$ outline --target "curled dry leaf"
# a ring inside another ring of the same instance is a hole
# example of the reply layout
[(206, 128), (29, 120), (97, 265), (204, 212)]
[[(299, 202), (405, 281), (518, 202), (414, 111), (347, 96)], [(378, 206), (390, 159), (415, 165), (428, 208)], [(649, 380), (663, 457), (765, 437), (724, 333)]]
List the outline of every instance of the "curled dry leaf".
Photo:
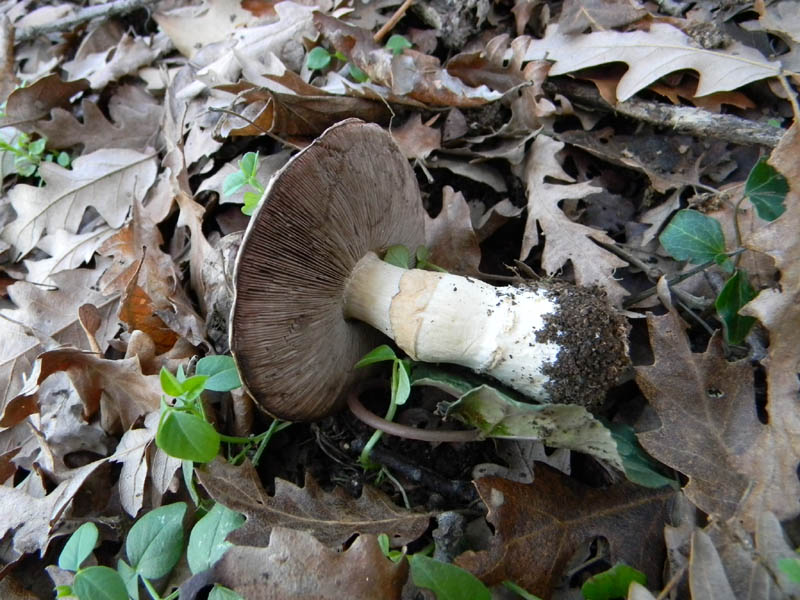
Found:
[(2, 122), (19, 127), (23, 124), (47, 117), (51, 109), (68, 105), (70, 98), (89, 88), (89, 83), (86, 79), (64, 82), (56, 73), (42, 78), (31, 85), (15, 89), (8, 97), (5, 109), (5, 117)]
[(274, 496), (269, 496), (264, 489), (255, 470), (248, 461), (238, 468), (219, 459), (196, 471), (200, 482), (214, 500), (248, 516), (245, 525), (231, 535), (230, 541), (240, 544), (257, 545), (265, 543), (270, 531), (277, 527), (286, 527), (309, 532), (327, 546), (340, 547), (355, 534), (375, 534), (386, 533), (395, 547), (406, 544), (418, 538), (427, 529), (430, 515), (412, 512), (395, 506), (388, 497), (370, 486), (365, 486), (359, 499), (351, 497), (339, 486), (332, 492), (325, 492), (308, 474), (303, 489), (285, 480), (276, 479)]
[(610, 545), (612, 562), (620, 560), (646, 573), (653, 586), (659, 581), (663, 560), (663, 527), (668, 514), (668, 503), (674, 494), (671, 489), (651, 490), (626, 482), (603, 489), (590, 488), (544, 465), (536, 467), (534, 483), (525, 485), (495, 477), (481, 478), (474, 483), (489, 510), (487, 520), (496, 528), (488, 550), (477, 552), (470, 551), (458, 556), (456, 563), (472, 572), (490, 586), (509, 579), (531, 592), (547, 598), (563, 574), (568, 561), (581, 544), (599, 536), (605, 537)]
[(442, 191), (442, 210), (436, 218), (431, 218), (425, 213), (425, 243), (430, 252), (429, 261), (434, 264), (452, 272), (463, 275), (478, 275), (480, 271), (481, 251), (476, 234), (472, 226), (470, 209), (463, 195), (449, 186), (445, 186)]
[(215, 580), (231, 588), (249, 600), (323, 600), (344, 596), (361, 600), (399, 600), (408, 574), (408, 563), (405, 559), (395, 564), (383, 555), (374, 535), (360, 535), (346, 551), (340, 552), (329, 549), (307, 532), (278, 527), (272, 530), (267, 547), (233, 546), (214, 568)]

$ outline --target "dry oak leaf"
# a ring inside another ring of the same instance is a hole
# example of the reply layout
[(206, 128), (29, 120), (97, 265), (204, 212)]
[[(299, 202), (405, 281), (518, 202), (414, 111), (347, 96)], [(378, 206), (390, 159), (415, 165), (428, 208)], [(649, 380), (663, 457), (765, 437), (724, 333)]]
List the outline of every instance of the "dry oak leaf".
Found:
[(264, 545), (272, 528), (285, 527), (308, 532), (327, 546), (341, 547), (355, 534), (387, 534), (393, 546), (405, 545), (418, 538), (428, 527), (430, 515), (408, 511), (395, 506), (387, 496), (369, 486), (364, 486), (361, 497), (355, 499), (338, 486), (333, 492), (325, 492), (308, 474), (303, 488), (281, 479), (275, 479), (275, 496), (269, 496), (263, 488), (257, 472), (249, 461), (238, 467), (218, 459), (196, 471), (200, 482), (215, 501), (246, 515), (247, 522), (229, 537), (232, 543), (248, 545)]
[(623, 26), (636, 21), (649, 13), (634, 0), (565, 0), (559, 20), (559, 28), (563, 34), (571, 34), (580, 33), (589, 27), (596, 31), (603, 31)]
[(725, 358), (720, 335), (715, 336), (704, 353), (692, 354), (682, 321), (673, 312), (660, 317), (647, 316), (655, 361), (653, 365), (636, 367), (636, 381), (661, 420), (660, 429), (639, 434), (640, 443), (655, 458), (686, 475), (690, 480), (683, 490), (693, 503), (707, 513), (724, 519), (736, 515), (750, 528), (761, 511), (772, 510), (783, 519), (800, 513), (800, 483), (796, 477), (797, 455), (786, 452), (791, 446), (781, 420), (793, 421), (791, 414), (774, 413), (775, 405), (768, 406), (772, 416), (770, 425), (761, 425), (756, 413), (752, 368), (747, 360), (730, 363)]
[(655, 22), (648, 31), (632, 31), (628, 32), (600, 31), (587, 34), (568, 35), (560, 31), (557, 24), (548, 26), (544, 39), (530, 41), (524, 60), (554, 60), (549, 76), (561, 75), (578, 70), (614, 62), (625, 62), (629, 68), (617, 85), (617, 100), (624, 101), (664, 76), (682, 69), (692, 69), (698, 73), (699, 78), (696, 96), (703, 96), (716, 92), (733, 90), (755, 81), (779, 75), (782, 67), (778, 61), (769, 61), (757, 50), (735, 42), (726, 51), (705, 49), (694, 45), (690, 37), (671, 25)]
[(39, 410), (37, 396), (40, 384), (55, 372), (65, 371), (69, 376), (83, 403), (85, 420), (91, 418), (100, 408), (103, 400), (103, 420), (109, 422), (120, 422), (123, 430), (128, 430), (139, 417), (159, 409), (162, 389), (157, 375), (143, 375), (138, 358), (119, 360), (110, 360), (73, 348), (63, 348), (42, 353), (35, 362), (27, 384), (6, 406), (0, 422), (0, 426), (7, 427), (14, 425), (27, 416)]
[(156, 171), (155, 154), (119, 149), (106, 149), (78, 157), (69, 171), (54, 163), (43, 162), (40, 167), (40, 174), (45, 185), (40, 187), (23, 184), (14, 185), (9, 192), (9, 199), (17, 214), (17, 218), (4, 228), (0, 236), (15, 248), (15, 261), (20, 259), (34, 248), (45, 231), (64, 229), (73, 233), (77, 233), (86, 209), (92, 206), (110, 226), (116, 228), (123, 224), (134, 198), (140, 201), (155, 179)]
[[(571, 221), (558, 206), (561, 201), (569, 199), (580, 199), (602, 190), (589, 182), (573, 183), (574, 179), (564, 171), (556, 156), (565, 145), (545, 135), (538, 135), (530, 149), (521, 174), (527, 188), (528, 213), (519, 260), (525, 260), (533, 247), (539, 244), (537, 221), (546, 237), (542, 261), (542, 266), (548, 274), (554, 274), (569, 260), (573, 265), (576, 282), (580, 285), (597, 285), (605, 289), (612, 303), (618, 305), (626, 292), (622, 286), (614, 280), (613, 273), (616, 268), (627, 266), (626, 262), (595, 244), (592, 239), (614, 245), (614, 241), (602, 231)], [(551, 183), (548, 179), (554, 179), (564, 183)]]
[(108, 342), (116, 333), (118, 326), (115, 316), (118, 303), (118, 296), (106, 297), (94, 289), (100, 274), (97, 270), (78, 269), (54, 274), (51, 279), (57, 288), (52, 289), (27, 282), (18, 282), (8, 287), (9, 298), (18, 308), (0, 310), (0, 407), (4, 407), (22, 388), (24, 378), (29, 372), (37, 355), (44, 350), (60, 345), (68, 345), (87, 350), (92, 349), (79, 321), (79, 307), (83, 304), (90, 303), (96, 306), (102, 318), (100, 329), (95, 332), (102, 352), (108, 347)]
[(24, 124), (46, 117), (52, 108), (68, 105), (70, 98), (89, 88), (89, 82), (84, 79), (66, 82), (57, 75), (53, 74), (42, 78), (31, 85), (15, 89), (8, 97), (5, 110), (5, 116), (0, 122), (3, 127), (13, 125), (19, 127)]
[(49, 254), (50, 258), (24, 261), (27, 272), (25, 280), (39, 284), (53, 284), (51, 276), (60, 272), (76, 269), (91, 260), (97, 250), (104, 242), (108, 238), (115, 233), (114, 229), (101, 223), (98, 227), (84, 233), (74, 234), (62, 229), (57, 229), (42, 237), (37, 244), (38, 248)]
[(463, 275), (478, 275), (480, 271), (481, 251), (476, 234), (472, 225), (470, 208), (461, 192), (456, 192), (449, 186), (445, 186), (442, 191), (442, 208), (437, 218), (430, 218), (426, 212), (424, 226), (426, 247), (431, 251), (428, 260), (432, 263), (445, 269)]
[(373, 82), (386, 87), (398, 96), (405, 96), (427, 105), (465, 108), (480, 106), (500, 98), (502, 94), (485, 86), (472, 87), (443, 69), (437, 57), (406, 49), (402, 54), (396, 55), (375, 43), (371, 31), (351, 26), (337, 19), (318, 12), (314, 14), (314, 23), (324, 37), (330, 40), (333, 46), (367, 74)]
[(800, 200), (800, 165), (796, 159), (800, 150), (800, 126), (795, 124), (786, 132), (768, 161), (787, 178), (789, 191), (785, 199), (786, 209), (783, 215), (745, 239), (744, 246), (772, 257), (781, 274), (779, 289), (762, 290), (759, 295), (742, 309), (741, 313), (756, 317), (770, 331), (768, 356), (763, 362), (766, 369), (768, 426), (748, 451), (748, 472), (756, 484), (746, 500), (748, 511), (758, 513), (764, 510), (772, 510), (782, 521), (800, 513), (800, 483), (796, 474), (797, 466), (800, 462), (800, 412), (797, 399), (800, 392), (800, 348), (797, 343), (797, 333), (800, 329)]
[(83, 146), (83, 154), (88, 154), (102, 149), (119, 148), (144, 151), (148, 148), (157, 146), (157, 139), (160, 129), (162, 107), (148, 94), (139, 88), (132, 86), (124, 86), (109, 102), (110, 121), (95, 103), (88, 100), (83, 101), (81, 107), (84, 122), (80, 122), (71, 112), (58, 108), (53, 109), (49, 119), (37, 122), (34, 129), (47, 137), (49, 148), (68, 148), (79, 144)]
[(332, 551), (308, 533), (276, 526), (271, 532), (268, 547), (235, 546), (230, 548), (214, 568), (215, 581), (231, 588), (249, 600), (337, 600), (344, 597), (356, 600), (400, 600), (403, 586), (408, 576), (408, 563), (405, 559), (395, 563), (384, 556), (374, 535), (361, 535), (343, 552)]
[(610, 545), (612, 562), (621, 561), (644, 572), (653, 585), (659, 581), (664, 557), (663, 530), (668, 514), (668, 503), (675, 493), (669, 488), (653, 490), (625, 482), (606, 488), (590, 488), (540, 463), (536, 466), (534, 483), (521, 484), (497, 477), (480, 478), (475, 484), (489, 511), (487, 519), (494, 527), (495, 532), (488, 550), (461, 554), (456, 560), (456, 564), (471, 571), (488, 585), (497, 585), (508, 578), (532, 593), (548, 597), (562, 576), (565, 566), (580, 545), (598, 536), (606, 537)]

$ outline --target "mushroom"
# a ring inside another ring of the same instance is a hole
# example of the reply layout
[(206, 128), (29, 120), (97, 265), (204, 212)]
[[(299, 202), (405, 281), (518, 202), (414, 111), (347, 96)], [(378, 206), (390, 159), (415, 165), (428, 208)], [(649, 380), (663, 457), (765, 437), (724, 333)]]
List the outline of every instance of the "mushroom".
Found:
[(378, 255), (391, 245), (402, 244), (412, 249), (424, 243), (424, 211), (414, 172), (388, 133), (378, 126), (351, 119), (332, 126), (273, 177), (243, 239), (235, 270), (235, 294), (230, 327), (230, 345), (245, 388), (264, 411), (280, 419), (306, 421), (325, 417), (342, 407), (345, 389), (357, 378), (353, 365), (387, 335), (413, 360), (458, 364), (490, 376), (528, 396), (547, 402), (600, 400), (627, 364), (626, 324), (598, 291), (564, 284), (496, 287), (473, 278), (416, 269), (403, 269), (384, 262)]

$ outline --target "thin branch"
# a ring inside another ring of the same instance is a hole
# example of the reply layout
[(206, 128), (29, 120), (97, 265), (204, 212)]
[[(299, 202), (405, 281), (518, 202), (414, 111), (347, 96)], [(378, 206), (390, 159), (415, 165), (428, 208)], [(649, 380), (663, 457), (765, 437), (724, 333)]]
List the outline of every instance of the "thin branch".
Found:
[(413, 2), (413, 0), (405, 0), (402, 5), (398, 8), (389, 20), (374, 34), (373, 39), (376, 43), (380, 43), (384, 36), (395, 27), (395, 26), (403, 17)]
[(83, 24), (95, 18), (107, 18), (124, 14), (155, 4), (157, 0), (118, 0), (104, 4), (82, 8), (74, 14), (46, 24), (25, 28), (16, 35), (17, 42), (29, 41), (41, 35), (63, 31), (70, 31)]
[(560, 93), (581, 104), (587, 105), (597, 109), (613, 112), (656, 126), (671, 128), (677, 131), (701, 137), (711, 137), (739, 144), (775, 147), (784, 133), (783, 129), (741, 118), (733, 115), (712, 113), (700, 108), (670, 105), (633, 98), (612, 106), (600, 97), (593, 87), (569, 79), (550, 80), (543, 86), (548, 93)]

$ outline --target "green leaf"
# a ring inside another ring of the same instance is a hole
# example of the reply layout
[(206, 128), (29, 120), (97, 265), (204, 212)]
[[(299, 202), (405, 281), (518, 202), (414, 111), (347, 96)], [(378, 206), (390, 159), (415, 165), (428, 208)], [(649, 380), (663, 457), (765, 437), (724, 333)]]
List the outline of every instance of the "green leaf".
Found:
[(191, 460), (182, 460), (181, 465), (182, 473), (185, 487), (189, 493), (190, 497), (195, 505), (198, 506), (200, 501), (193, 476), (194, 464)]
[(205, 389), (206, 382), (209, 377), (202, 375), (196, 375), (186, 379), (181, 382), (181, 389), (182, 393), (180, 395), (187, 401), (191, 401), (197, 398)]
[(785, 177), (768, 163), (766, 158), (762, 158), (756, 164), (751, 171), (746, 182), (744, 194), (753, 204), (759, 217), (767, 221), (772, 221), (778, 218), (786, 209), (784, 202), (789, 190), (789, 186)]
[(392, 385), (392, 393), (394, 397), (394, 402), (398, 405), (402, 405), (409, 399), (411, 387), (409, 373), (409, 368), (405, 361), (396, 360), (393, 366)]
[(456, 398), (460, 397), (469, 391), (485, 383), (478, 378), (444, 370), (422, 363), (417, 363), (413, 365), (411, 373), (412, 385), (417, 385), (430, 386), (440, 390)]
[(515, 583), (506, 579), (502, 584), (505, 588), (513, 592), (521, 597), (525, 600), (541, 600), (541, 598), (527, 591)]
[(678, 482), (663, 475), (658, 470), (660, 465), (646, 453), (639, 443), (634, 430), (630, 426), (612, 423), (603, 423), (611, 432), (622, 460), (623, 469), (628, 480), (645, 487), (658, 488), (669, 485), (677, 489)]
[(240, 169), (248, 181), (254, 179), (257, 175), (259, 163), (258, 162), (258, 152), (246, 152), (239, 163)]
[(117, 565), (117, 570), (121, 577), (126, 587), (129, 597), (135, 600), (139, 600), (139, 581), (137, 572), (128, 563), (121, 559), (119, 559)]
[(27, 177), (33, 176), (37, 169), (37, 165), (24, 156), (17, 156), (14, 161), (14, 167), (18, 174), (22, 176)]
[(404, 269), (408, 269), (410, 264), (410, 254), (408, 248), (403, 245), (394, 245), (392, 246), (388, 247), (382, 261)]
[(209, 593), (208, 600), (245, 600), (244, 598), (234, 591), (218, 584), (215, 585), (211, 592)]
[(65, 168), (69, 167), (71, 163), (71, 156), (66, 151), (60, 151), (56, 157), (56, 163)]
[(40, 156), (44, 152), (47, 142), (46, 138), (39, 138), (28, 146), (29, 153), (35, 156)]
[(244, 204), (241, 209), (243, 214), (251, 216), (260, 203), (263, 194), (259, 194), (254, 192), (248, 191), (243, 195)]
[(206, 421), (195, 415), (189, 413), (168, 409), (162, 416), (156, 436), (156, 445), (169, 455), (184, 460), (188, 460), (203, 463), (213, 460), (219, 452), (220, 438), (215, 429)]
[(476, 577), (468, 571), (449, 563), (444, 563), (420, 554), (409, 555), (411, 576), (414, 584), (419, 587), (433, 591), (438, 600), (463, 600), (467, 598), (471, 600), (491, 600), (491, 594), (484, 584)]
[(351, 63), (349, 66), (349, 74), (353, 80), (359, 83), (363, 83), (369, 80), (369, 76), (362, 70), (353, 64)]
[(368, 353), (360, 360), (356, 363), (355, 368), (367, 366), (374, 363), (397, 359), (397, 356), (391, 347), (387, 345), (382, 345), (377, 347)]
[(741, 343), (749, 332), (756, 320), (752, 317), (739, 315), (739, 310), (756, 296), (756, 292), (749, 283), (749, 279), (746, 271), (740, 269), (735, 272), (733, 276), (728, 279), (715, 301), (715, 307), (723, 323), (726, 340), (729, 344), (736, 345)]
[(82, 600), (128, 600), (128, 594), (122, 579), (118, 572), (106, 566), (92, 566), (78, 572), (75, 577), (72, 588), (75, 595)]
[(647, 584), (647, 578), (643, 573), (624, 564), (618, 564), (608, 570), (594, 576), (585, 582), (581, 588), (581, 592), (586, 600), (610, 600), (616, 598), (626, 598), (631, 583), (636, 582), (644, 586)]
[(60, 585), (55, 587), (56, 594), (56, 598), (61, 598), (65, 597), (74, 596), (71, 586), (67, 585)]
[(126, 541), (126, 553), (131, 565), (139, 575), (149, 579), (157, 579), (168, 574), (179, 560), (183, 550), (183, 527), (182, 523), (187, 507), (184, 502), (178, 502), (155, 509), (147, 513), (137, 521), (129, 531)]
[(224, 554), (231, 545), (226, 539), (227, 535), (241, 526), (245, 520), (241, 514), (217, 503), (205, 516), (196, 523), (191, 532), (187, 552), (188, 563), (192, 573), (196, 574), (212, 567)]
[(781, 571), (794, 583), (800, 583), (800, 558), (783, 558), (778, 561), (778, 565)]
[(306, 66), (311, 70), (321, 70), (326, 68), (331, 62), (331, 55), (326, 49), (318, 46), (312, 49), (307, 55)]
[(223, 196), (230, 196), (247, 184), (247, 176), (241, 171), (236, 171), (226, 176), (223, 182)]
[(529, 439), (542, 440), (548, 447), (565, 448), (597, 456), (623, 471), (622, 460), (610, 431), (583, 406), (572, 404), (555, 404), (537, 405), (515, 401), (492, 386), (482, 385), (469, 391), (447, 407), (446, 416), (455, 418), (482, 431), (485, 437), (494, 437), (508, 439)]
[(403, 36), (398, 34), (394, 34), (386, 41), (385, 47), (391, 51), (395, 55), (401, 54), (406, 49), (412, 47), (412, 43)]
[(693, 263), (699, 264), (714, 260), (721, 254), (725, 254), (725, 240), (719, 221), (693, 210), (684, 209), (678, 212), (660, 235), (659, 240), (667, 252), (673, 257), (679, 260), (687, 260)]
[(205, 389), (213, 391), (226, 392), (242, 386), (241, 382), (235, 362), (231, 356), (225, 355), (216, 355), (202, 358), (197, 363), (195, 371), (197, 375), (203, 375), (209, 377), (205, 383)]
[(80, 566), (92, 552), (98, 539), (98, 530), (95, 524), (91, 522), (86, 522), (73, 533), (68, 540), (59, 556), (58, 565), (61, 569), (75, 572), (79, 570)]
[(172, 373), (162, 366), (162, 368), (159, 375), (161, 387), (165, 394), (172, 397), (178, 397), (183, 393), (182, 384)]

